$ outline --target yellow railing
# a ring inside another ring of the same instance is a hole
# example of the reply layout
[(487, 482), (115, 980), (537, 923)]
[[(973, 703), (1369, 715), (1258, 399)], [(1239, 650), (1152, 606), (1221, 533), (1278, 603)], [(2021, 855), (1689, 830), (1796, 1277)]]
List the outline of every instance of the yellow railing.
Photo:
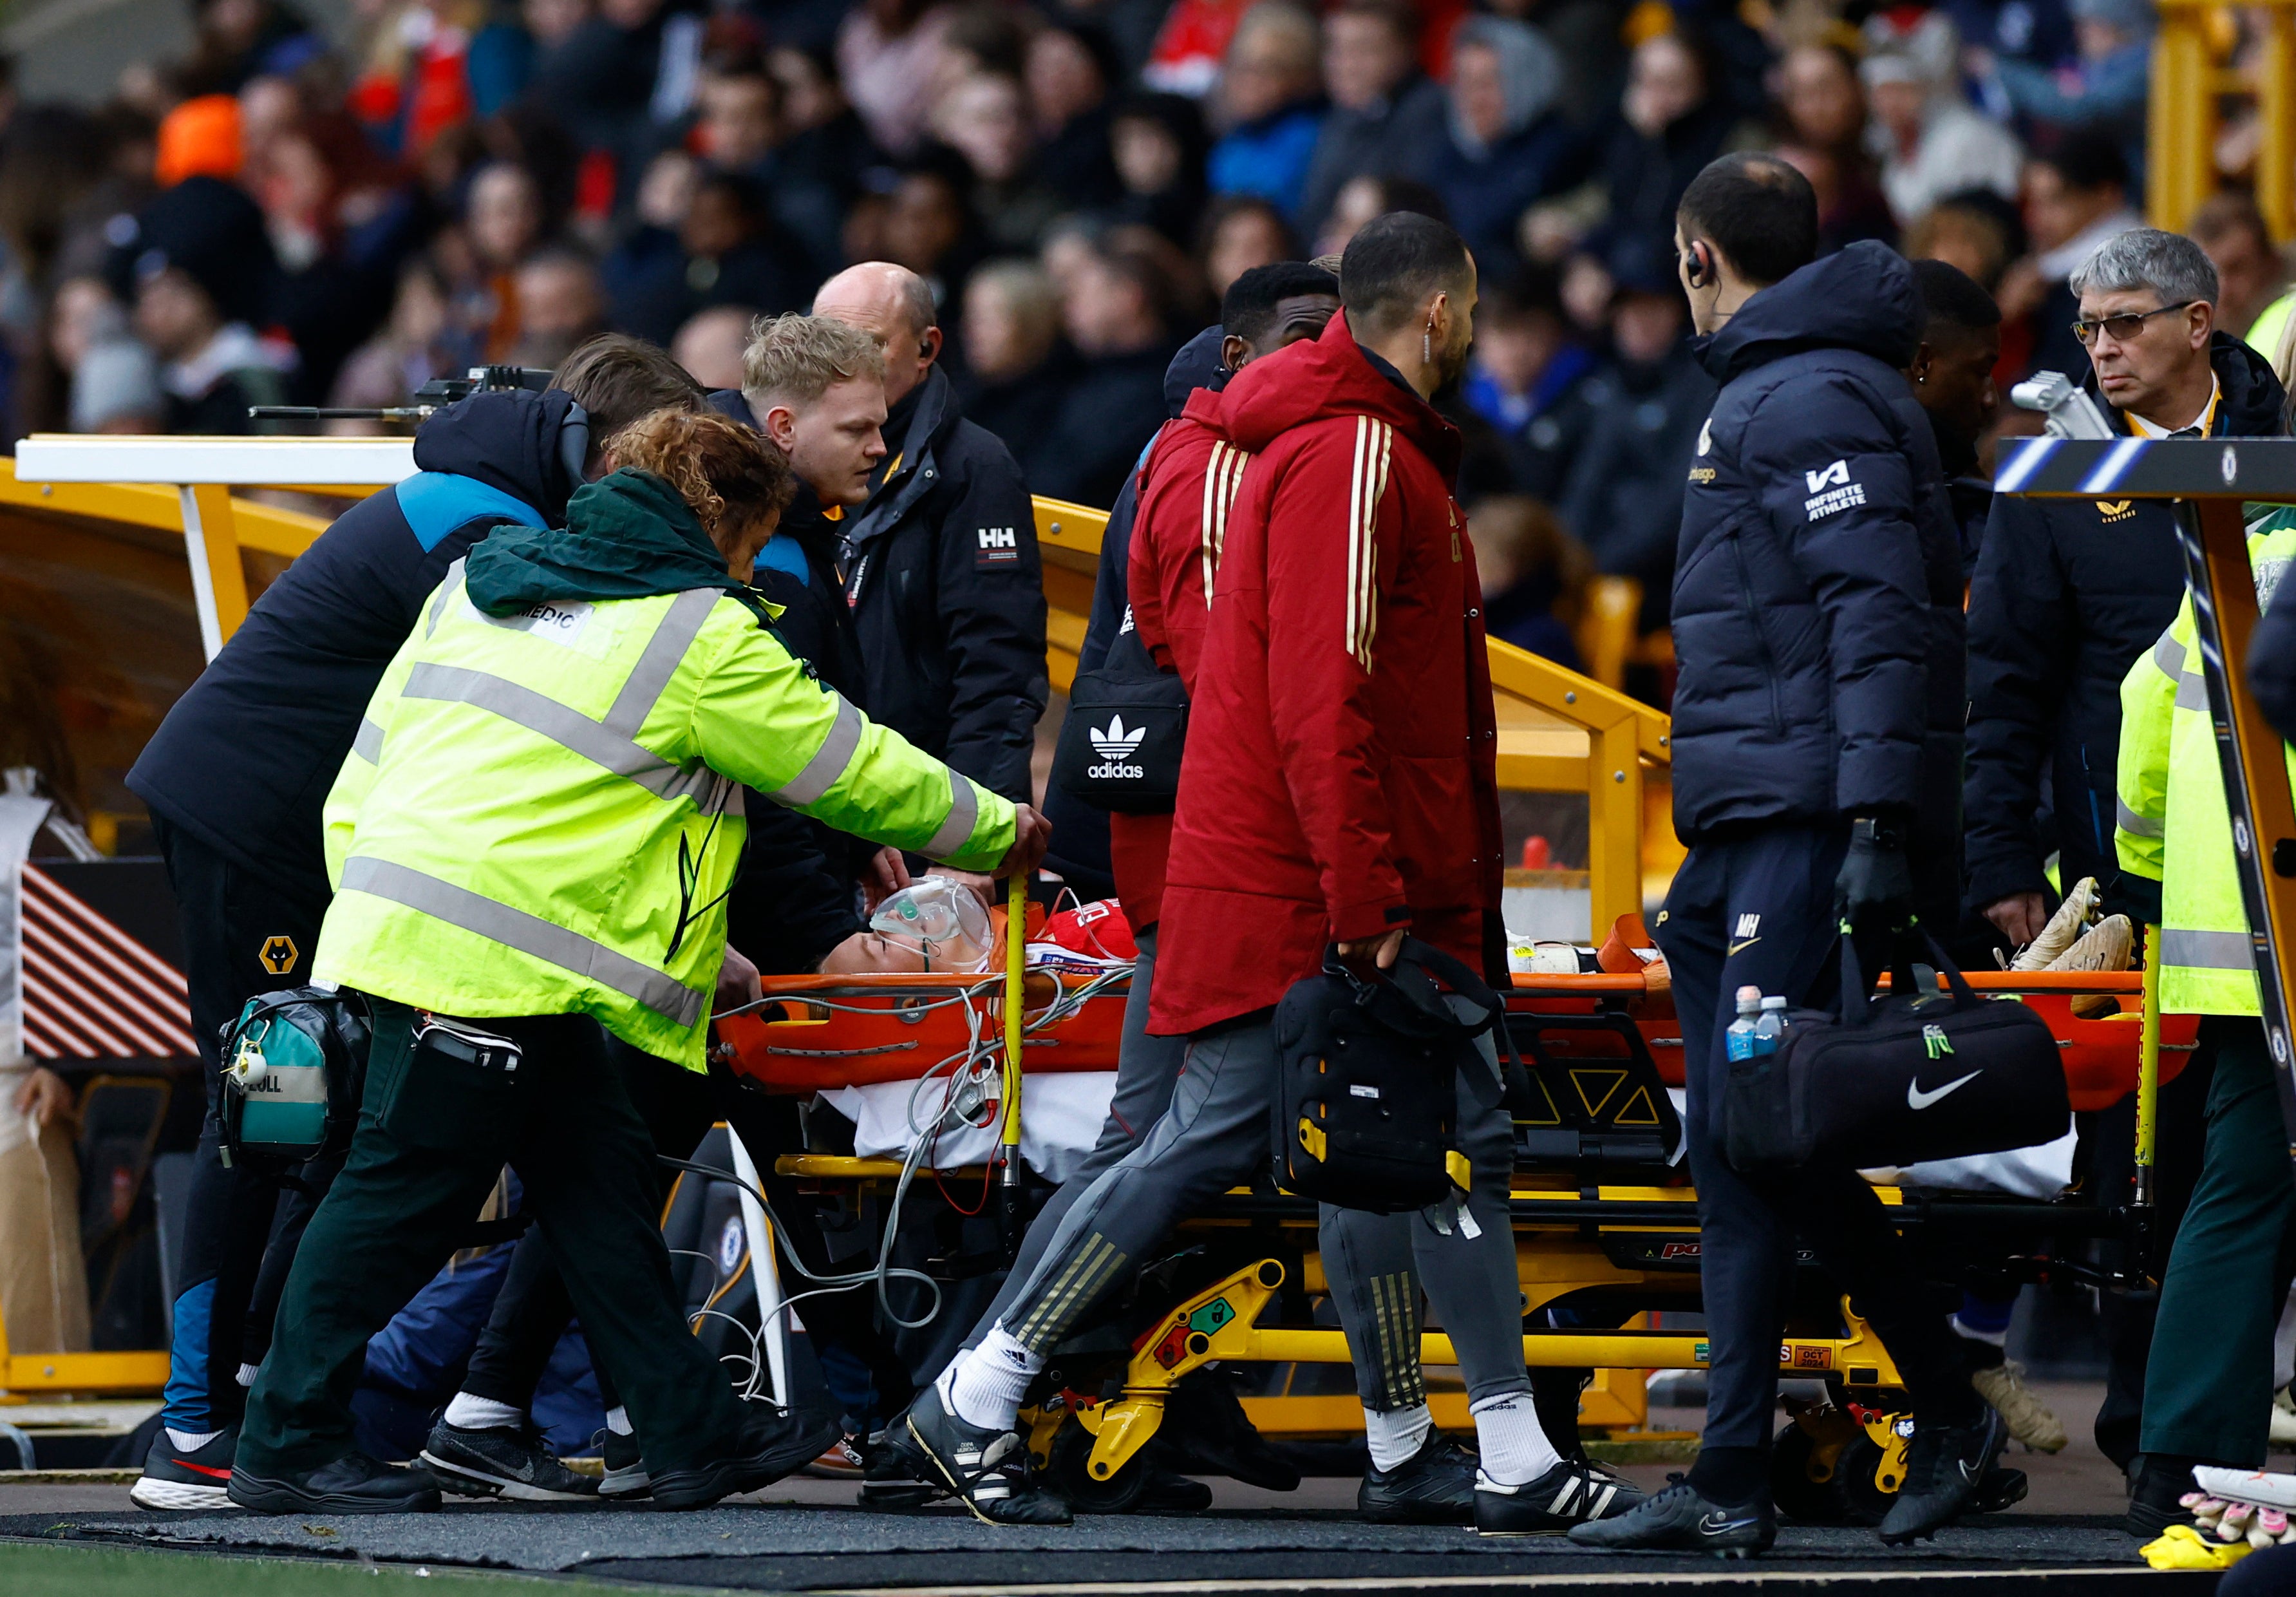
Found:
[[(12, 1352), (4, 1319), (0, 1319), (0, 1405), (22, 1402), (34, 1395), (67, 1393), (104, 1395), (158, 1392), (165, 1386), (168, 1372), (168, 1354), (164, 1350), (108, 1352)], [(0, 1406), (0, 1418), (5, 1418), (5, 1406)]]

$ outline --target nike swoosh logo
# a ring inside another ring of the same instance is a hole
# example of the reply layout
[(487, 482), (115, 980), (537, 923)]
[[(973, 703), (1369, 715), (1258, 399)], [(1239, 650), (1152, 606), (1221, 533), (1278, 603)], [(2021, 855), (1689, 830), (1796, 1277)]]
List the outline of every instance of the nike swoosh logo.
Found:
[(1702, 1535), (1718, 1535), (1758, 1523), (1754, 1519), (1730, 1519), (1720, 1514), (1709, 1514), (1701, 1520), (1698, 1528)]
[(1980, 1068), (1933, 1091), (1924, 1091), (1919, 1089), (1917, 1079), (1909, 1081), (1906, 1095), (1908, 1107), (1916, 1111), (1924, 1110), (1983, 1073)]
[(1726, 957), (1734, 957), (1761, 940), (1759, 935), (1727, 944)]
[(231, 1469), (202, 1466), (179, 1459), (175, 1461), (183, 1469), (216, 1478), (228, 1480), (233, 1472)]

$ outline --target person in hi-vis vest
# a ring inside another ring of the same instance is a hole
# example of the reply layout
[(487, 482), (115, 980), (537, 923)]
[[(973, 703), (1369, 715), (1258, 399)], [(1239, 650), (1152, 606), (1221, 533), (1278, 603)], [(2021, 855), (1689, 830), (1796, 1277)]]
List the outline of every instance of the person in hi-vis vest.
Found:
[(819, 1454), (836, 1427), (740, 1404), (677, 1314), (657, 1218), (652, 1147), (609, 1057), (605, 1035), (699, 1070), (725, 944), (722, 903), (741, 852), (742, 787), (859, 835), (974, 870), (1029, 869), (1044, 851), (1041, 820), (920, 753), (817, 682), (782, 646), (748, 577), (792, 489), (787, 461), (754, 433), (715, 415), (656, 414), (612, 440), (618, 471), (575, 493), (562, 530), (498, 533), (447, 575), (383, 679), (328, 803), (328, 867), (336, 883), (313, 974), (369, 998), (375, 1029), (357, 1134), (340, 1178), (316, 1215), (283, 1297), (281, 1338), (253, 1387), (229, 1490), (233, 1502), (264, 1511), (401, 1511), (437, 1507), (439, 1496), (423, 1470), (391, 1470), (355, 1450), (349, 1403), (367, 1340), (443, 1262), (507, 1161), (557, 1256), (592, 1347), (614, 1373), (642, 1443), (657, 1505), (692, 1508), (766, 1484)]

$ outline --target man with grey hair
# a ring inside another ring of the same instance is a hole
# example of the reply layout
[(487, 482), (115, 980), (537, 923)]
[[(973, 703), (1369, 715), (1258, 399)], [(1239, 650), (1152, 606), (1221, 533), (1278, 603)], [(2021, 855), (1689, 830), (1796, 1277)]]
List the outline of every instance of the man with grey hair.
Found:
[[(1966, 905), (1984, 920), (1972, 929), (2018, 946), (2036, 938), (2054, 900), (2045, 866), (2054, 852), (2062, 889), (2091, 876), (2101, 885), (2104, 909), (2144, 925), (2160, 919), (2159, 885), (2119, 870), (2113, 843), (2122, 678), (2174, 619), (2185, 586), (2168, 504), (2127, 499), (2041, 499), (1996, 497), (1971, 585), (1968, 615), (1970, 699), (1964, 794)], [(2070, 275), (2079, 309), (2072, 330), (2089, 358), (2084, 385), (2118, 430), (2139, 437), (2276, 435), (2284, 431), (2283, 390), (2263, 358), (2215, 326), (2218, 276), (2205, 253), (2189, 238), (2138, 227), (2105, 239)], [(2107, 1395), (2095, 1423), (2098, 1447), (2125, 1469), (2135, 1455), (2151, 1313), (2108, 1295), (2104, 1314), (2112, 1360)], [(2163, 1213), (2172, 1224), (2196, 1171), (2207, 1073), (2199, 1060), (2161, 1095)], [(2100, 1202), (2126, 1201), (2126, 1154), (2116, 1171), (2099, 1166)], [(2127, 1148), (2128, 1133), (2107, 1128), (2097, 1140), (2100, 1151)], [(2046, 771), (2053, 801), (2042, 805)]]
[(882, 353), (885, 454), (867, 476), (865, 492), (837, 523), (837, 574), (850, 616), (865, 681), (860, 697), (872, 717), (986, 786), (1024, 803), (1030, 794), (1034, 728), (1047, 702), (1046, 611), (1029, 490), (1004, 443), (961, 415), (953, 387), (938, 363), (944, 342), (931, 287), (917, 274), (890, 262), (873, 261), (851, 267), (824, 284), (814, 303), (814, 318), (844, 324), (872, 339)]

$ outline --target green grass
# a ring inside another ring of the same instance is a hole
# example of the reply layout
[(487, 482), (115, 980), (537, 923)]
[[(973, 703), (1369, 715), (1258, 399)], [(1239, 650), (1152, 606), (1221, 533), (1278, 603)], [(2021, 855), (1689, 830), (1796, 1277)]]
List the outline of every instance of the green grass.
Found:
[[(407, 1565), (378, 1566), (332, 1560), (238, 1558), (87, 1546), (0, 1543), (0, 1592), (10, 1597), (503, 1597), (505, 1582), (533, 1582), (532, 1576)], [(626, 1597), (630, 1589), (574, 1580), (551, 1580), (548, 1597), (585, 1593)]]

